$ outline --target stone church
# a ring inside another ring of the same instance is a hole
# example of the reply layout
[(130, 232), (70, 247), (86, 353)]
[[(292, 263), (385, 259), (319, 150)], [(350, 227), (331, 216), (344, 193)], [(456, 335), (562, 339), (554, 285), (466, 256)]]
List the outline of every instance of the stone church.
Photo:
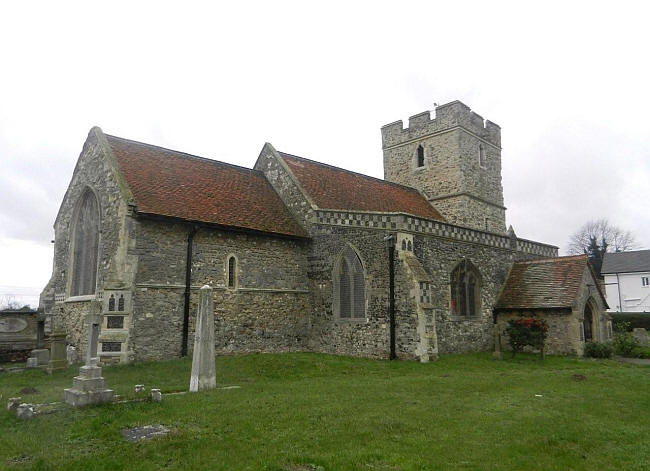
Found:
[(207, 283), (214, 288), (216, 352), (223, 353), (310, 351), (369, 357), (429, 360), (446, 353), (491, 350), (502, 346), (505, 319), (522, 314), (549, 319), (549, 350), (558, 353), (581, 354), (586, 340), (605, 340), (612, 335), (605, 300), (585, 257), (557, 257), (557, 247), (519, 238), (506, 225), (501, 176), (501, 139), (499, 126), (484, 119), (458, 100), (409, 118), (408, 128), (400, 120), (382, 127), (384, 180), (375, 178), (278, 151), (267, 142), (251, 169), (109, 135), (95, 127), (89, 132), (54, 224), (55, 234), (53, 275), (41, 295), (41, 307), (54, 329), (66, 331), (67, 342), (85, 351), (85, 317), (91, 300), (101, 300), (104, 312), (98, 349), (103, 363), (173, 358), (190, 353), (199, 288)]

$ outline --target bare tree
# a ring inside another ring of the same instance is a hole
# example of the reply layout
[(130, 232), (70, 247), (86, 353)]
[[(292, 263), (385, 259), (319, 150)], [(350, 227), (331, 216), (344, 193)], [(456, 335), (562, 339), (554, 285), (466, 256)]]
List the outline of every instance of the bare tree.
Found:
[(638, 247), (635, 237), (630, 231), (623, 230), (618, 227), (613, 225), (605, 219), (600, 219), (587, 222), (577, 231), (571, 237), (567, 248), (568, 254), (587, 254), (595, 270), (599, 275), (601, 268), (604, 254), (608, 252), (619, 252), (632, 250)]
[(17, 309), (21, 308), (21, 306), (18, 302), (13, 295), (1, 295), (0, 298), (0, 310), (3, 309)]
[(623, 230), (615, 226), (605, 219), (600, 219), (587, 222), (577, 231), (571, 237), (567, 248), (569, 254), (578, 254), (589, 253), (589, 249), (594, 239), (603, 252), (619, 252), (632, 250), (638, 247), (635, 237), (630, 231)]

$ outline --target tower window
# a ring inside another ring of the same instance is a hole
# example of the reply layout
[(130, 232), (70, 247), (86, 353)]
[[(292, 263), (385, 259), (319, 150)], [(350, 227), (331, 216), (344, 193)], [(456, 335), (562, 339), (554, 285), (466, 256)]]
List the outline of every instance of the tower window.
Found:
[(124, 311), (125, 303), (124, 297), (121, 293), (119, 300), (118, 301), (118, 311)]
[(230, 288), (236, 288), (236, 259), (234, 256), (230, 256), (228, 259), (227, 286)]
[(417, 168), (424, 167), (424, 149), (422, 145), (419, 145), (417, 149), (416, 156), (416, 164)]
[(487, 165), (487, 158), (485, 149), (482, 144), (479, 144), (479, 166), (485, 168)]
[(115, 298), (113, 294), (111, 294), (108, 304), (108, 311), (115, 311)]

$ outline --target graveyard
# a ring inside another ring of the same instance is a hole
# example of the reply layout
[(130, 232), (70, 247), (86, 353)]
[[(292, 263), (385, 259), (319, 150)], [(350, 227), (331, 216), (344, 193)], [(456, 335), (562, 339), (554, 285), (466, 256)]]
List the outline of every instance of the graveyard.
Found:
[[(0, 373), (0, 392), (3, 406), (0, 422), (0, 469), (78, 470), (173, 469), (329, 470), (398, 469), (643, 469), (650, 458), (650, 446), (646, 439), (650, 410), (650, 396), (645, 394), (650, 378), (650, 368), (612, 361), (549, 356), (542, 362), (535, 354), (494, 360), (489, 353), (449, 355), (430, 363), (372, 360), (312, 353), (217, 356), (214, 365), (217, 386), (189, 393), (193, 367), (191, 358), (103, 367), (102, 375), (116, 397), (106, 404), (77, 407), (63, 403), (63, 390), (69, 388), (80, 367), (76, 365), (48, 373), (43, 369)], [(48, 405), (28, 420), (22, 420), (4, 407), (9, 397), (20, 397), (23, 402)], [(149, 439), (128, 441), (129, 432), (162, 425), (166, 431)], [(161, 389), (162, 401), (151, 400), (151, 389)]]

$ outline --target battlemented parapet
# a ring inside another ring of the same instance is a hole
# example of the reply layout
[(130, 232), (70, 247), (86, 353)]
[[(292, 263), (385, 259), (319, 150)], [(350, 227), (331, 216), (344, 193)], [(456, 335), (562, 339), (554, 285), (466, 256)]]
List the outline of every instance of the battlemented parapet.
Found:
[(484, 120), (481, 116), (473, 111), (466, 105), (459, 101), (455, 101), (445, 104), (435, 107), (435, 117), (431, 119), (431, 113), (426, 111), (410, 117), (408, 127), (404, 129), (402, 120), (397, 121), (386, 125), (381, 128), (382, 136), (382, 147), (384, 148), (403, 143), (407, 140), (414, 139), (420, 139), (426, 136), (437, 132), (446, 131), (451, 128), (459, 126), (498, 147), (501, 147), (501, 130), (500, 126), (488, 120)]
[(401, 120), (381, 127), (384, 158), (384, 180), (411, 186), (422, 191), (441, 214), (451, 223), (489, 232), (505, 233), (505, 210), (501, 180), (501, 134), (500, 127), (476, 113), (458, 100), (435, 108), (435, 117), (428, 111), (410, 117), (408, 127), (404, 128)]

